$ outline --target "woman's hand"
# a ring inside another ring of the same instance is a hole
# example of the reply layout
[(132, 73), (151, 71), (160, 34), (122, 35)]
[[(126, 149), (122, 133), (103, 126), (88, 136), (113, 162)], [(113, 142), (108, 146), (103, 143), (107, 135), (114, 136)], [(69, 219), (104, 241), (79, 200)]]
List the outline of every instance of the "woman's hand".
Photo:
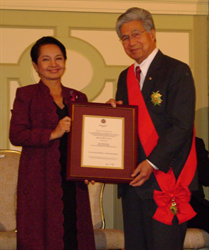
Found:
[(84, 182), (87, 186), (89, 183), (94, 184), (95, 184), (95, 181), (94, 180), (88, 181), (90, 180), (84, 180)]
[(70, 132), (71, 122), (71, 118), (67, 116), (65, 117), (59, 121), (58, 125), (56, 126), (55, 130), (53, 130), (51, 134), (50, 139), (51, 140), (55, 139), (60, 138), (62, 137), (64, 133), (68, 133)]

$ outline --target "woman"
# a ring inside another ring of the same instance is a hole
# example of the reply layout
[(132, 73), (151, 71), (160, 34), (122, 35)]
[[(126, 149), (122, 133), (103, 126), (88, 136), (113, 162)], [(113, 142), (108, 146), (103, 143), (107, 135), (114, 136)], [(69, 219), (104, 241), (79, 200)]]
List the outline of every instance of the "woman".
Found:
[(62, 43), (52, 37), (43, 37), (34, 44), (31, 50), (32, 63), (40, 78), (40, 83), (22, 87), (17, 89), (16, 98), (15, 98), (10, 127), (10, 139), (12, 144), (18, 146), (22, 146), (22, 153), (20, 161), (17, 196), (17, 250), (67, 250), (74, 249), (91, 250), (95, 249), (94, 238), (90, 210), (87, 186), (82, 182), (66, 181), (65, 176), (66, 169), (67, 145), (67, 136), (70, 131), (71, 119), (68, 115), (68, 107), (71, 101), (86, 102), (87, 100), (86, 95), (76, 90), (65, 87), (61, 84), (61, 78), (65, 71), (66, 51)]

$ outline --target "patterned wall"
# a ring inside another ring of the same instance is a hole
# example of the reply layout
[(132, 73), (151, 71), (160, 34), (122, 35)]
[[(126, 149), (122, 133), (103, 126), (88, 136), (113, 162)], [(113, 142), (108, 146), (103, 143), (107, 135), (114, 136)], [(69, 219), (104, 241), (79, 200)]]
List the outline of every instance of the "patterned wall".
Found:
[[(1, 10), (1, 23), (0, 32), (1, 36), (0, 57), (0, 68), (1, 72), (0, 81), (0, 114), (3, 122), (0, 126), (0, 148), (10, 147), (8, 139), (8, 132), (10, 113), (15, 93), (17, 87), (37, 82), (38, 78), (32, 68), (29, 54), (32, 44), (40, 37), (46, 35), (52, 35), (58, 38), (65, 44), (68, 53), (67, 70), (63, 78), (63, 84), (81, 90), (87, 94), (89, 101), (100, 102), (104, 102), (115, 95), (117, 79), (119, 74), (126, 66), (131, 64), (132, 60), (128, 58), (125, 54), (114, 29), (116, 19), (119, 14), (89, 13), (59, 12)], [(197, 21), (190, 16), (182, 16), (154, 15), (157, 31), (157, 46), (166, 54), (168, 54), (189, 64), (198, 82), (197, 74), (199, 73), (194, 62), (197, 53), (194, 46), (197, 39), (195, 33), (195, 24)], [(200, 103), (197, 101), (198, 106), (206, 105), (202, 101), (202, 95), (206, 95), (205, 88), (206, 83), (201, 81), (201, 89), (199, 90), (201, 95)], [(207, 131), (198, 130), (200, 135), (207, 136)], [(204, 52), (198, 51), (201, 55), (204, 60)], [(206, 77), (201, 73), (203, 79)]]

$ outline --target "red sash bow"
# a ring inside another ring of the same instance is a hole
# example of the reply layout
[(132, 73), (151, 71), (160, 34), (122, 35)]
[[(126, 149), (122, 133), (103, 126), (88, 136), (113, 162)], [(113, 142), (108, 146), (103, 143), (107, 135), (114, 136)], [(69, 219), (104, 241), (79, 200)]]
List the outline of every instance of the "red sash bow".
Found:
[[(166, 173), (159, 170), (154, 170), (154, 174), (157, 181), (162, 191), (154, 190), (154, 194), (153, 197), (158, 207), (153, 217), (155, 219), (165, 224), (171, 225), (174, 215), (177, 216), (180, 224), (194, 217), (196, 214), (189, 203), (191, 194), (188, 187), (192, 180), (194, 176), (196, 168), (197, 163), (195, 145), (195, 130), (193, 136), (193, 140), (191, 150), (188, 157), (186, 162), (177, 180), (174, 175), (172, 168)], [(138, 105), (138, 129), (139, 137), (141, 141), (142, 145), (147, 157), (156, 145), (159, 138), (153, 123), (149, 114), (147, 108), (140, 90), (140, 88), (135, 76), (134, 69), (134, 64), (129, 67), (127, 75), (127, 83), (129, 103), (131, 105)]]

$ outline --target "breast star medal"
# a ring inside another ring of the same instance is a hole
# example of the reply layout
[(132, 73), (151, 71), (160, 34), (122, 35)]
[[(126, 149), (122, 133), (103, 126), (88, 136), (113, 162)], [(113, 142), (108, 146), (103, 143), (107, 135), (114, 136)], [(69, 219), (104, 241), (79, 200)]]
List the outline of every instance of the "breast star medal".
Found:
[(176, 214), (178, 210), (176, 204), (175, 199), (172, 199), (172, 204), (171, 202), (170, 210), (172, 214), (176, 215)]
[(157, 104), (159, 107), (162, 102), (162, 98), (161, 100), (162, 95), (159, 93), (159, 91), (155, 92), (152, 92), (151, 99), (151, 101), (154, 105), (155, 107)]

